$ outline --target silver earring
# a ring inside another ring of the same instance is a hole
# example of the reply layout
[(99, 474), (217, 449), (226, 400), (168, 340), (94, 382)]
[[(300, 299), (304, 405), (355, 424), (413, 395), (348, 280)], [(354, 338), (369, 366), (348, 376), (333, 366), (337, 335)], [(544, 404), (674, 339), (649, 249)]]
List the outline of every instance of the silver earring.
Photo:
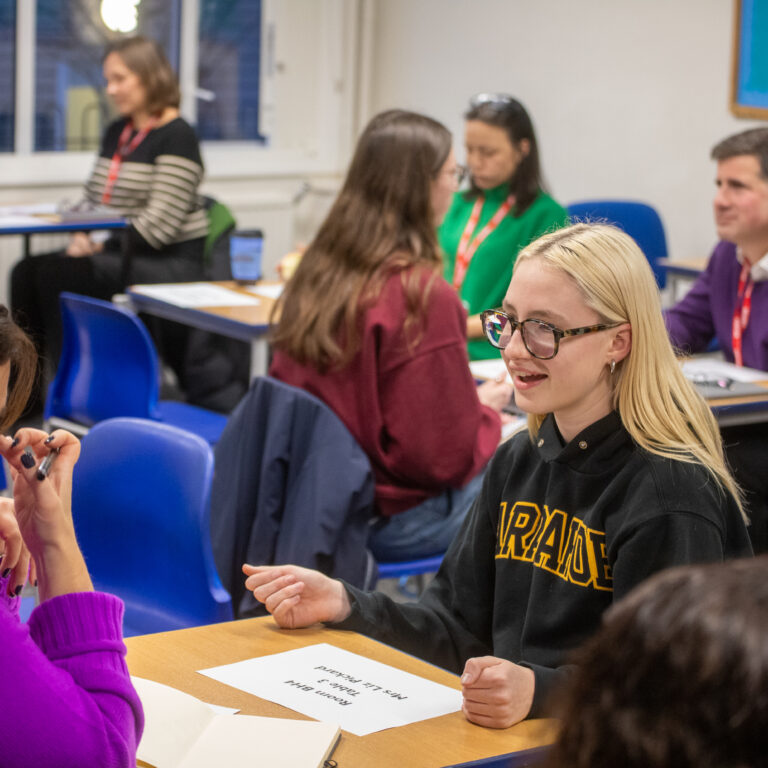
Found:
[(610, 364), (610, 374), (613, 375), (615, 371), (616, 365), (616, 361), (614, 360), (612, 360)]

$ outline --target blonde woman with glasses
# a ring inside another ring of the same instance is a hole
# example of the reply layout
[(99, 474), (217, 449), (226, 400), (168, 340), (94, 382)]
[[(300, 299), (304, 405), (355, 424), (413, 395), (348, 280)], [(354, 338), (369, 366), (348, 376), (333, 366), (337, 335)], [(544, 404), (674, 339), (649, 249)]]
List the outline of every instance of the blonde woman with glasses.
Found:
[(657, 289), (645, 257), (631, 238), (611, 226), (578, 224), (538, 239), (520, 254), (501, 309), (483, 313), (485, 335), (501, 352), (515, 387), (517, 404), (529, 414), (528, 429), (501, 446), (489, 465), (481, 492), (433, 582), (417, 604), (397, 604), (379, 593), (366, 593), (311, 571), (290, 566), (263, 568), (245, 567), (246, 585), (283, 626), (292, 627), (323, 621), (364, 633), (461, 674), (465, 717), (481, 726), (505, 728), (522, 719), (548, 715), (551, 693), (566, 680), (568, 654), (598, 630), (603, 612), (645, 578), (668, 567), (752, 555), (738, 489), (726, 468), (715, 421), (705, 403), (682, 375), (665, 332)]

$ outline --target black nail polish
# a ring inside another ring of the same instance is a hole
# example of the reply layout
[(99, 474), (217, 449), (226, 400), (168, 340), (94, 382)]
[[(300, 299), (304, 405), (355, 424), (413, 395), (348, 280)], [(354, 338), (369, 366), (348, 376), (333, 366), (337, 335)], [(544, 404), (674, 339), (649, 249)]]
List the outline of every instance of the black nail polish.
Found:
[(36, 462), (34, 456), (30, 453), (24, 453), (20, 458), (22, 464), (25, 468), (30, 469), (34, 467)]
[(11, 571), (11, 569), (10, 568), (6, 568), (3, 572), (2, 574), (2, 578), (7, 578)]
[(44, 444), (48, 444), (54, 440), (54, 435), (50, 435), (44, 442)]
[(17, 446), (19, 442), (19, 438), (17, 437), (13, 439), (13, 440), (10, 447), (13, 448)]
[(21, 585), (17, 585), (14, 591), (15, 596), (19, 596), (21, 594), (23, 587), (23, 585), (19, 584)]

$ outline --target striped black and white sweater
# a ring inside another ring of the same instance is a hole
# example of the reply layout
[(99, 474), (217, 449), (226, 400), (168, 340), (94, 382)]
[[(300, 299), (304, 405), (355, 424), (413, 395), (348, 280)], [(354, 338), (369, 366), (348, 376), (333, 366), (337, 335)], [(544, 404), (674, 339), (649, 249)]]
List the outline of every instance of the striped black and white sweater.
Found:
[[(168, 251), (180, 255), (186, 248), (176, 245), (206, 237), (208, 229), (207, 218), (197, 192), (203, 175), (203, 166), (197, 137), (192, 127), (181, 118), (177, 118), (150, 131), (144, 139), (122, 163), (109, 204), (131, 221), (132, 248), (144, 255), (158, 255), (158, 251)], [(85, 188), (86, 198), (95, 205), (101, 205), (110, 164), (127, 119), (123, 118), (112, 123), (105, 133), (99, 156)]]

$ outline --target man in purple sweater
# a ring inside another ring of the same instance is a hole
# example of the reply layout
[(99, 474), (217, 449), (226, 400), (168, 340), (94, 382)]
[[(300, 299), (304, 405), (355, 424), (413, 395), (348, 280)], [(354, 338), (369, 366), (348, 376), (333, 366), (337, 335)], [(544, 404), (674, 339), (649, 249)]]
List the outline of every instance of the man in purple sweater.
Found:
[[(714, 200), (715, 223), (720, 241), (714, 250), (706, 269), (683, 299), (664, 314), (672, 343), (684, 353), (703, 352), (715, 337), (726, 359), (737, 364), (768, 371), (768, 128), (756, 128), (728, 137), (714, 147), (710, 156), (717, 161), (717, 190)], [(752, 519), (751, 533), (756, 553), (768, 550), (768, 425), (757, 424), (722, 429), (722, 434), (728, 460), (737, 480), (745, 491), (748, 510)]]

